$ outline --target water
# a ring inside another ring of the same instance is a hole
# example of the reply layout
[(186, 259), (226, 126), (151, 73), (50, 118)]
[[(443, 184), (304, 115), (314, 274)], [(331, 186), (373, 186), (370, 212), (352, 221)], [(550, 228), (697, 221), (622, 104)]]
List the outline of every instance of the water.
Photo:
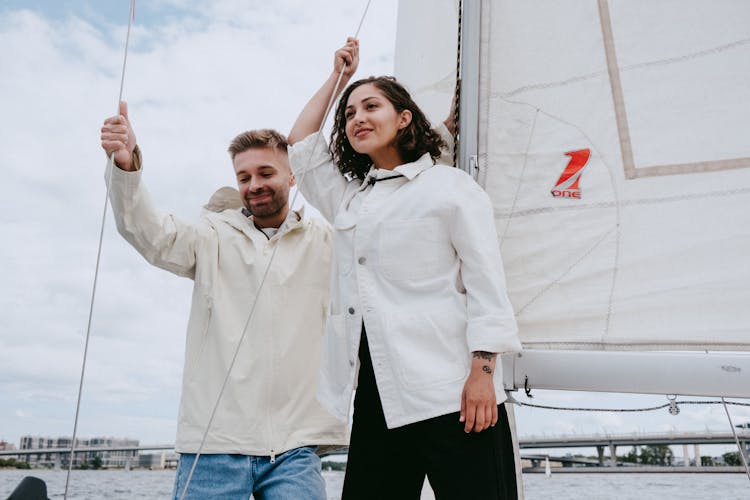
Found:
[[(524, 476), (525, 500), (578, 500), (584, 498), (588, 500), (608, 499), (627, 500), (641, 500), (671, 498), (678, 498), (682, 500), (702, 500), (714, 498), (724, 500), (750, 500), (750, 482), (745, 474), (602, 474), (553, 474), (550, 478), (540, 474), (529, 474)], [(101, 471), (73, 471), (68, 498), (72, 500), (124, 500), (141, 499), (145, 500), (170, 498), (175, 471), (141, 471), (105, 470)], [(47, 483), (50, 499), (61, 499), (65, 481), (65, 471), (35, 470), (0, 470), (0, 498), (6, 498), (24, 476), (31, 475), (41, 478)], [(324, 472), (328, 488), (328, 499), (334, 500), (339, 498), (343, 480), (343, 472)], [(426, 491), (422, 499), (433, 498)]]

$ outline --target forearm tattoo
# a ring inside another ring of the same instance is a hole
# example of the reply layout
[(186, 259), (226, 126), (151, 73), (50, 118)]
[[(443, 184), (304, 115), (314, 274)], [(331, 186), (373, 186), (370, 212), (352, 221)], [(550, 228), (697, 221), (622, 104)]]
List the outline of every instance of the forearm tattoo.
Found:
[(491, 361), (495, 359), (497, 353), (493, 353), (485, 351), (474, 351), (473, 353), (473, 357), (477, 359), (482, 359), (487, 361)]
[[(492, 353), (485, 351), (475, 351), (471, 354), (473, 354), (473, 358), (477, 359), (481, 359), (488, 362), (492, 362), (496, 357), (496, 353)], [(493, 369), (487, 364), (482, 365), (482, 371), (487, 374), (493, 374)]]

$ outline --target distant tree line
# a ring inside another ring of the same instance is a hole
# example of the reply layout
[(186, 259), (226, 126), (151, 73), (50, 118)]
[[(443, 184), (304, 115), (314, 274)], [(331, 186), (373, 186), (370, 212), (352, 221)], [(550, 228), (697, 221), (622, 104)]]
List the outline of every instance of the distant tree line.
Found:
[(724, 463), (729, 466), (741, 466), (742, 462), (739, 451), (735, 452), (731, 452), (725, 453), (721, 456), (724, 460)]
[[(8, 459), (0, 459), (0, 468), (30, 469), (31, 468), (30, 464), (24, 461), (20, 461), (14, 458), (10, 458)], [(101, 457), (97, 456), (75, 468), (84, 470), (89, 469), (101, 469), (103, 464)]]
[(652, 465), (669, 466), (673, 465), (674, 457), (672, 450), (668, 445), (649, 445), (640, 447), (634, 446), (630, 452), (622, 458), (623, 462), (647, 465)]
[(346, 467), (346, 462), (327, 461), (323, 461), (321, 465), (322, 470), (335, 471), (345, 471)]
[(13, 458), (7, 459), (0, 459), (0, 468), (7, 468), (26, 469), (30, 469), (30, 465), (23, 461), (19, 461)]
[[(621, 458), (622, 462), (646, 465), (672, 466), (674, 462), (674, 456), (671, 448), (667, 445), (651, 445), (647, 446), (639, 447), (634, 446), (628, 454)], [(723, 463), (728, 466), (738, 466), (742, 465), (741, 458), (738, 452), (727, 452), (722, 455)], [(713, 466), (718, 465), (722, 462), (717, 462), (713, 457), (707, 456), (701, 456), (700, 461), (702, 466)]]
[(102, 459), (98, 456), (93, 457), (95, 458), (90, 459), (88, 463), (86, 462), (79, 464), (81, 465), (75, 468), (79, 469), (84, 470), (92, 469), (97, 470), (102, 468)]

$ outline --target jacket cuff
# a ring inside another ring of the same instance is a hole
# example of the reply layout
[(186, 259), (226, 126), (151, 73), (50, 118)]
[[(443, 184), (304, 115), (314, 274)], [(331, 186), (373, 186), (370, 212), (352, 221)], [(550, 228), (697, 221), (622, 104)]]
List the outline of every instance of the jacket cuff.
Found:
[[(141, 170), (142, 160), (141, 152), (139, 146), (136, 144), (132, 153), (133, 159), (132, 158), (134, 168), (133, 172)], [(115, 167), (119, 170), (124, 170), (119, 167), (116, 162), (113, 162)]]
[(327, 161), (330, 161), (330, 154), (328, 151), (328, 146), (322, 132), (318, 131), (311, 134), (302, 140), (293, 145), (288, 148), (289, 161), (294, 175), (299, 176)]
[(112, 184), (112, 188), (119, 190), (122, 194), (133, 193), (137, 190), (141, 180), (142, 172), (142, 156), (137, 145), (133, 153), (133, 163), (136, 168), (134, 171), (125, 171), (113, 164), (110, 168), (109, 174)]
[(521, 351), (522, 347), (518, 336), (515, 321), (509, 322), (505, 322), (498, 318), (489, 318), (486, 320), (477, 320), (470, 322), (467, 328), (467, 341), (470, 352), (483, 351), (500, 354), (517, 352)]
[(135, 171), (139, 171), (141, 170), (142, 160), (141, 151), (138, 145), (136, 144), (133, 151), (133, 164), (135, 168)]

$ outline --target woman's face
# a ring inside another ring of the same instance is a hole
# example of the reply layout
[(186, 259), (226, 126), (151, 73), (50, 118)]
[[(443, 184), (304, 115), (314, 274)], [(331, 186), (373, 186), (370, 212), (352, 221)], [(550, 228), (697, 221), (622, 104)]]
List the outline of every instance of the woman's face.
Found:
[(395, 140), (398, 131), (408, 125), (411, 120), (411, 112), (407, 110), (398, 113), (392, 104), (374, 84), (363, 84), (352, 91), (349, 96), (344, 114), (346, 122), (345, 129), (346, 135), (353, 149), (358, 153), (377, 156), (389, 149), (396, 149)]

